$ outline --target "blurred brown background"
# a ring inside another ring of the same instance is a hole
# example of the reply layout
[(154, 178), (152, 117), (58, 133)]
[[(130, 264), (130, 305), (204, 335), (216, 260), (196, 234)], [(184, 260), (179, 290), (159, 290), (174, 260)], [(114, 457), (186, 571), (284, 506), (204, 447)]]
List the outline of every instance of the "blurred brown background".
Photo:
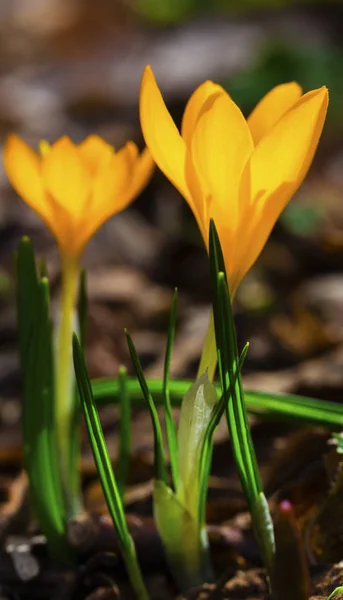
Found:
[[(0, 123), (1, 143), (12, 130), (35, 146), (41, 137), (52, 141), (64, 133), (79, 141), (94, 131), (119, 148), (128, 138), (143, 144), (138, 117), (138, 93), (143, 67), (150, 62), (172, 114), (179, 123), (186, 100), (197, 85), (209, 77), (225, 86), (246, 114), (273, 85), (295, 79), (307, 90), (327, 84), (331, 99), (327, 125), (309, 177), (278, 223), (265, 250), (241, 286), (235, 306), (240, 343), (252, 342), (245, 368), (246, 382), (265, 389), (288, 390), (340, 400), (343, 381), (343, 51), (343, 2), (306, 2), (267, 0), (6, 0), (0, 2)], [(173, 366), (174, 376), (194, 376), (207, 325), (210, 297), (207, 257), (189, 208), (158, 170), (149, 186), (128, 211), (110, 220), (97, 234), (85, 253), (84, 264), (88, 268), (90, 305), (88, 339), (88, 359), (92, 376), (116, 375), (120, 363), (129, 364), (123, 329), (125, 325), (131, 332), (148, 375), (160, 376), (173, 286), (180, 287), (180, 308)], [(59, 266), (56, 245), (36, 215), (13, 193), (1, 166), (0, 171), (0, 392), (5, 419), (20, 391), (16, 342), (15, 303), (12, 255), (22, 234), (30, 234), (38, 255), (46, 257), (54, 302), (59, 288)]]

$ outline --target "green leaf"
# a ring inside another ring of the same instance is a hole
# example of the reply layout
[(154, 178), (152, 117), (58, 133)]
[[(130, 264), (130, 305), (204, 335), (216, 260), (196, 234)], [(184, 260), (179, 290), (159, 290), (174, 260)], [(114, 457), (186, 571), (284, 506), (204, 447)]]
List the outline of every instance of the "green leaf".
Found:
[(248, 424), (239, 369), (239, 361), (230, 301), (225, 275), (221, 272), (217, 274), (216, 297), (216, 308), (214, 314), (218, 352), (218, 362), (222, 388), (225, 399), (229, 429), (235, 459), (244, 492), (250, 505), (255, 501), (262, 489), (261, 483)]
[[(75, 397), (73, 405), (73, 411), (71, 417), (70, 429), (69, 458), (69, 473), (68, 480), (71, 491), (69, 498), (70, 506), (69, 511), (72, 516), (79, 513), (83, 510), (82, 499), (82, 488), (80, 464), (81, 450), (80, 406), (79, 400), (75, 383), (73, 383)], [(81, 346), (85, 348), (85, 343), (87, 320), (87, 309), (88, 305), (87, 290), (87, 272), (82, 268), (79, 278), (79, 288), (77, 308), (77, 320)]]
[(206, 509), (206, 504), (208, 488), (208, 481), (211, 467), (213, 444), (213, 437), (215, 430), (219, 423), (225, 408), (225, 402), (223, 396), (216, 405), (209, 422), (204, 437), (202, 447), (199, 458), (199, 473), (198, 477), (199, 483), (199, 496), (198, 509), (199, 513), (198, 518), (201, 527), (205, 527)]
[[(205, 519), (206, 503), (208, 487), (208, 480), (211, 466), (213, 442), (213, 437), (215, 430), (219, 423), (225, 408), (225, 400), (223, 395), (217, 404), (206, 429), (199, 461), (199, 483), (200, 487), (199, 498), (199, 520), (202, 525), (205, 526)], [(239, 366), (240, 372), (244, 363), (249, 346), (248, 342), (243, 349), (240, 357)]]
[(37, 311), (38, 291), (38, 280), (33, 250), (30, 240), (24, 236), (20, 242), (16, 256), (17, 286), (17, 307), (21, 368), (25, 370), (30, 339), (32, 332), (32, 328), (35, 321)]
[(73, 355), (75, 372), (81, 403), (83, 409), (94, 458), (108, 507), (113, 521), (118, 532), (120, 547), (124, 548), (126, 544), (126, 537), (128, 534), (122, 502), (118, 490), (102, 429), (99, 417), (93, 397), (90, 383), (80, 344), (75, 333), (73, 336)]
[(327, 600), (332, 600), (332, 598), (333, 598), (340, 593), (343, 593), (343, 586), (339, 586), (335, 588), (332, 593), (328, 596)]
[(148, 596), (143, 582), (132, 538), (126, 522), (123, 505), (121, 499), (111, 464), (99, 417), (93, 396), (90, 382), (81, 347), (76, 334), (73, 334), (73, 355), (76, 379), (93, 454), (106, 502), (117, 533), (119, 546), (133, 587), (141, 600), (148, 600)]
[(129, 469), (131, 445), (131, 410), (130, 397), (127, 386), (127, 370), (124, 366), (120, 366), (118, 374), (118, 380), (120, 388), (119, 403), (120, 412), (119, 421), (119, 445), (117, 469), (117, 482), (120, 495), (123, 501)]
[(201, 486), (201, 481), (199, 480), (201, 455), (203, 450), (204, 439), (210, 422), (218, 404), (218, 399), (215, 387), (209, 380), (206, 372), (190, 387), (183, 400), (181, 407), (178, 432), (179, 484), (177, 490), (177, 496), (180, 501), (193, 516), (196, 521), (198, 520), (199, 508), (199, 494)]
[(171, 407), (169, 383), (171, 355), (174, 341), (176, 324), (177, 304), (178, 297), (177, 290), (175, 288), (173, 299), (171, 312), (165, 357), (163, 379), (163, 387), (162, 394), (164, 410), (164, 415), (166, 431), (166, 435), (168, 450), (171, 466), (171, 470), (174, 489), (176, 489), (179, 481), (178, 468), (178, 457), (177, 436), (176, 427)]
[(268, 506), (265, 499), (248, 421), (240, 371), (240, 362), (238, 353), (236, 336), (227, 279), (224, 271), (219, 270), (224, 264), (220, 243), (213, 220), (212, 219), (210, 227), (209, 247), (213, 297), (214, 322), (215, 326), (220, 380), (225, 401), (227, 419), (233, 453), (241, 483), (248, 505), (266, 565), (270, 570), (275, 549), (273, 529)]
[(206, 531), (199, 531), (198, 523), (176, 496), (172, 489), (161, 480), (155, 480), (153, 500), (154, 508), (154, 517), (158, 531), (161, 537), (170, 569), (174, 578), (181, 590), (188, 590), (192, 587), (199, 586), (204, 582), (212, 579), (211, 567), (208, 562), (208, 551)]
[(31, 499), (41, 528), (46, 537), (52, 553), (61, 560), (70, 560), (71, 556), (66, 540), (66, 532), (65, 513), (54, 433), (54, 380), (52, 350), (52, 327), (49, 315), (49, 286), (46, 278), (38, 279), (32, 246), (28, 238), (22, 238), (16, 257), (17, 279), (17, 298), (23, 406), (22, 419), (22, 429), (24, 460), (29, 479)]
[[(266, 419), (277, 419), (295, 424), (313, 424), (335, 431), (343, 426), (343, 405), (339, 403), (304, 397), (290, 394), (272, 393), (245, 390), (245, 399), (248, 412)], [(111, 378), (104, 378), (92, 381), (92, 388), (97, 404), (103, 405), (113, 402), (119, 402), (119, 388), (117, 379)], [(192, 383), (190, 380), (171, 380), (169, 384), (170, 399), (172, 406), (180, 406), (183, 398)], [(141, 388), (135, 377), (128, 377), (127, 384), (132, 404), (139, 406), (145, 405), (145, 401), (142, 395)], [(148, 379), (147, 383), (157, 405), (162, 403), (162, 379)], [(217, 385), (218, 394), (221, 394), (221, 386)]]
[(213, 316), (213, 312), (211, 311), (208, 327), (198, 368), (197, 374), (197, 378), (207, 370), (208, 374), (210, 380), (213, 381), (215, 375), (217, 364), (217, 353), (215, 336)]
[(77, 308), (79, 328), (80, 342), (83, 349), (85, 347), (85, 343), (87, 320), (88, 300), (87, 293), (87, 274), (84, 268), (80, 271), (79, 285), (79, 289), (78, 304)]
[[(212, 279), (214, 284), (216, 284), (217, 278), (217, 273), (224, 273), (225, 277), (225, 281), (227, 282), (226, 276), (225, 263), (220, 241), (216, 227), (213, 219), (210, 220), (209, 239), (209, 249), (210, 271)], [(213, 300), (217, 308), (218, 305), (218, 298), (215, 294)]]
[(138, 357), (135, 347), (131, 338), (127, 331), (125, 330), (128, 345), (131, 358), (141, 389), (144, 398), (150, 413), (153, 428), (154, 438), (154, 454), (156, 477), (166, 483), (168, 482), (168, 476), (164, 451), (163, 436), (161, 427), (157, 411), (152, 397), (148, 388), (141, 364)]
[(270, 569), (274, 562), (275, 550), (275, 539), (273, 522), (267, 500), (262, 490), (253, 502), (251, 506), (251, 515), (256, 534), (266, 566)]

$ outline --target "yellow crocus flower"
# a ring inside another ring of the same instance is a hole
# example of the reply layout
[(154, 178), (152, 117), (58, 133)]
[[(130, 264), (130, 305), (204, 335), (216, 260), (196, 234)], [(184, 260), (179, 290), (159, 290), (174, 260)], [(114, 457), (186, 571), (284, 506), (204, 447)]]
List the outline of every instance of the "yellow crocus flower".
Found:
[(107, 219), (127, 207), (147, 183), (152, 173), (153, 163), (150, 153), (146, 148), (140, 155), (136, 145), (130, 141), (117, 152), (99, 136), (91, 135), (78, 145), (74, 144), (66, 135), (50, 145), (45, 142), (40, 143), (40, 152), (36, 153), (21, 139), (15, 135), (10, 135), (7, 139), (4, 150), (4, 163), (9, 180), (18, 194), (42, 219), (56, 239), (63, 257), (75, 259), (79, 258), (88, 241)]
[(80, 496), (74, 489), (76, 476), (70, 470), (70, 429), (74, 424), (75, 401), (71, 343), (81, 255), (89, 240), (107, 219), (126, 208), (148, 182), (155, 166), (148, 148), (139, 154), (137, 146), (131, 141), (117, 152), (99, 136), (91, 135), (77, 146), (66, 135), (51, 145), (44, 141), (39, 145), (39, 153), (34, 151), (17, 135), (10, 135), (7, 139), (4, 150), (4, 163), (9, 180), (18, 194), (40, 216), (55, 238), (60, 249), (62, 279), (61, 284), (60, 317), (56, 341), (55, 362), (55, 429), (62, 485), (64, 489), (67, 515), (71, 516), (80, 510)]
[(223, 249), (231, 295), (235, 294), (237, 287), (262, 250), (279, 215), (301, 184), (311, 164), (324, 124), (328, 102), (328, 92), (326, 86), (303, 95), (300, 86), (294, 82), (275, 87), (258, 104), (247, 120), (239, 108), (221, 86), (209, 81), (199, 86), (190, 98), (184, 112), (180, 134), (167, 109), (151, 69), (148, 65), (143, 74), (140, 96), (140, 115), (142, 129), (146, 144), (158, 166), (187, 201), (194, 214), (207, 248), (210, 218), (214, 219)]

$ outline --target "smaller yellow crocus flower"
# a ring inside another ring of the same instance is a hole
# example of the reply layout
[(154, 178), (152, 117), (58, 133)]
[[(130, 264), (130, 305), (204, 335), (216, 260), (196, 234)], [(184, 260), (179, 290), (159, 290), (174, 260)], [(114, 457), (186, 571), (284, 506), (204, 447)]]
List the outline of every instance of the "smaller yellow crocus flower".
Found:
[(89, 240), (105, 221), (115, 214), (126, 208), (139, 193), (149, 180), (153, 169), (153, 163), (150, 153), (146, 148), (140, 155), (136, 145), (130, 141), (117, 152), (99, 136), (91, 135), (78, 145), (74, 144), (66, 135), (50, 145), (45, 142), (40, 143), (40, 153), (37, 153), (16, 135), (10, 135), (7, 139), (4, 150), (4, 164), (9, 180), (18, 194), (42, 219), (56, 239), (62, 256), (74, 259), (79, 258)]
[(80, 494), (74, 489), (75, 473), (71, 472), (70, 429), (73, 425), (74, 403), (75, 396), (71, 344), (78, 279), (80, 270), (80, 257), (89, 240), (107, 219), (126, 208), (139, 193), (149, 180), (155, 166), (148, 148), (139, 154), (137, 146), (131, 141), (117, 152), (98, 135), (91, 135), (78, 145), (74, 144), (69, 137), (64, 136), (51, 145), (44, 141), (40, 145), (38, 154), (16, 135), (10, 135), (7, 139), (4, 150), (4, 164), (9, 180), (20, 197), (39, 215), (56, 239), (61, 255), (62, 280), (61, 285), (60, 318), (56, 343), (55, 360), (55, 429), (62, 483), (65, 495), (66, 507), (68, 518), (80, 510)]
[(235, 103), (221, 86), (209, 81), (199, 86), (190, 98), (184, 112), (180, 134), (167, 109), (149, 65), (143, 73), (140, 96), (140, 115), (142, 129), (146, 144), (159, 168), (186, 199), (195, 217), (207, 248), (210, 218), (214, 219), (223, 250), (231, 296), (235, 293), (240, 282), (260, 254), (279, 215), (301, 184), (311, 164), (324, 124), (328, 102), (328, 92), (326, 86), (303, 95), (300, 86), (294, 82), (275, 87), (260, 102), (247, 120)]

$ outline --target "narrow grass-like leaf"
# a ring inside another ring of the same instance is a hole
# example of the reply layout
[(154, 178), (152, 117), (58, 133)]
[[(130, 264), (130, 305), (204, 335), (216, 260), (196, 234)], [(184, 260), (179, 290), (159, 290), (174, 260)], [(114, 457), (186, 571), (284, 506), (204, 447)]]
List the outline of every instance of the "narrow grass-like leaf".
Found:
[(229, 429), (235, 458), (241, 481), (247, 499), (252, 504), (262, 490), (262, 486), (250, 433), (242, 390), (237, 344), (231, 307), (231, 303), (225, 271), (224, 261), (219, 239), (213, 219), (211, 220), (209, 241), (210, 269), (212, 281), (214, 316), (218, 355), (218, 363), (220, 379), (226, 404)]
[[(199, 521), (201, 526), (205, 526), (205, 519), (206, 503), (208, 487), (208, 480), (211, 466), (213, 442), (213, 437), (215, 430), (219, 423), (225, 408), (225, 400), (223, 394), (215, 409), (207, 428), (203, 443), (203, 446), (200, 454), (199, 467), (199, 480), (200, 484), (199, 503)], [(239, 360), (239, 370), (241, 371), (243, 365), (249, 348), (249, 342), (244, 347)]]
[(263, 491), (262, 490), (252, 504), (250, 511), (255, 534), (258, 541), (265, 565), (267, 568), (270, 575), (274, 563), (275, 549), (275, 540), (274, 527), (268, 502)]
[(164, 365), (163, 380), (163, 390), (162, 394), (163, 398), (164, 413), (168, 451), (171, 467), (172, 478), (174, 489), (177, 488), (179, 476), (178, 473), (178, 458), (177, 435), (176, 427), (171, 407), (169, 385), (170, 367), (171, 357), (175, 334), (177, 307), (177, 301), (178, 299), (177, 288), (174, 292), (170, 318), (167, 342)]
[[(81, 452), (80, 406), (76, 386), (75, 384), (75, 398), (70, 426), (69, 461), (69, 475), (68, 479), (72, 492), (70, 495), (71, 502), (70, 509), (71, 516), (77, 514), (83, 510), (82, 502), (80, 460)], [(87, 309), (88, 305), (87, 290), (87, 273), (83, 268), (80, 273), (79, 280), (77, 311), (77, 320), (81, 346), (85, 348), (85, 342), (87, 319)]]
[(219, 238), (216, 232), (215, 224), (211, 220), (209, 245), (211, 273), (214, 302), (214, 318), (220, 379), (225, 401), (227, 418), (233, 453), (241, 483), (249, 508), (266, 566), (270, 570), (275, 549), (273, 527), (269, 509), (263, 493), (261, 480), (249, 426), (241, 378), (236, 336), (227, 279), (224, 271), (220, 271), (222, 256)]
[[(209, 239), (209, 247), (210, 269), (211, 277), (215, 277), (216, 281), (217, 274), (221, 272), (225, 274), (225, 280), (227, 283), (226, 274), (225, 263), (220, 241), (216, 227), (213, 219), (210, 220)], [(218, 298), (216, 296), (214, 299), (217, 305)]]
[(225, 362), (223, 367), (228, 374), (229, 382), (229, 392), (232, 399), (228, 401), (227, 408), (227, 417), (230, 430), (235, 434), (232, 441), (234, 446), (234, 452), (240, 455), (244, 464), (245, 472), (245, 482), (247, 498), (254, 502), (262, 491), (262, 486), (254, 448), (250, 432), (244, 398), (240, 373), (238, 363), (238, 353), (229, 294), (227, 285), (224, 274), (218, 273), (218, 291), (220, 296), (221, 310), (217, 318), (224, 322), (225, 336), (225, 354)]
[(91, 386), (80, 343), (74, 333), (73, 338), (73, 355), (76, 378), (81, 401), (93, 454), (103, 491), (109, 511), (117, 532), (119, 545), (132, 585), (136, 592), (137, 596), (140, 600), (148, 600), (148, 597), (137, 560), (135, 549), (126, 521), (122, 502), (111, 464), (99, 417), (92, 393)]
[(156, 477), (168, 484), (168, 476), (164, 451), (163, 436), (158, 414), (151, 394), (148, 387), (135, 347), (131, 338), (127, 331), (125, 330), (129, 350), (131, 358), (141, 389), (144, 398), (150, 413), (153, 428), (154, 438), (154, 447), (155, 467)]
[[(213, 260), (211, 263), (211, 273), (214, 280), (213, 285), (214, 307), (214, 317), (218, 354), (218, 366), (223, 395), (225, 403), (229, 416), (228, 421), (230, 433), (230, 437), (237, 469), (245, 495), (248, 497), (248, 501), (252, 502), (253, 496), (257, 494), (256, 490), (251, 489), (248, 483), (247, 467), (238, 424), (235, 424), (235, 416), (233, 412), (233, 406), (232, 397), (238, 395), (237, 383), (239, 374), (237, 367), (236, 348), (232, 346), (232, 342), (230, 330), (226, 313), (226, 293), (223, 299), (222, 294), (225, 289), (222, 285), (225, 281), (222, 273), (213, 273), (212, 269), (216, 268)], [(212, 255), (212, 249), (210, 246), (210, 259)]]
[(23, 237), (20, 243), (16, 254), (17, 288), (17, 305), (19, 340), (20, 347), (21, 369), (25, 369), (26, 365), (25, 360), (27, 356), (29, 347), (29, 341), (32, 334), (32, 327), (36, 316), (38, 296), (38, 280), (33, 249), (29, 238)]
[(87, 274), (85, 269), (82, 269), (80, 273), (79, 284), (79, 292), (77, 310), (78, 314), (79, 334), (80, 342), (83, 349), (85, 346), (86, 329), (87, 321), (88, 299), (87, 294)]
[(328, 596), (327, 600), (331, 600), (337, 595), (341, 593), (343, 593), (343, 586), (339, 586), (335, 588), (332, 593)]
[(123, 501), (129, 469), (131, 445), (131, 414), (130, 397), (127, 386), (127, 370), (124, 366), (120, 366), (118, 374), (118, 380), (120, 389), (119, 404), (119, 446), (117, 468), (117, 483), (120, 495)]
[(206, 507), (206, 503), (208, 487), (208, 482), (212, 457), (213, 441), (213, 437), (215, 430), (219, 423), (225, 408), (225, 402), (223, 396), (216, 406), (206, 431), (200, 456), (199, 465), (199, 485), (200, 489), (199, 494), (199, 522), (201, 527), (205, 527)]
[(93, 398), (87, 371), (80, 344), (76, 335), (74, 333), (73, 340), (73, 355), (76, 378), (80, 397), (96, 465), (98, 470), (106, 501), (108, 505), (112, 519), (118, 532), (119, 540), (120, 544), (125, 547), (127, 530), (124, 512), (111, 464), (98, 413)]
[[(209, 379), (212, 381), (214, 377), (217, 365), (217, 355), (216, 338), (214, 318), (214, 313), (216, 309), (216, 304), (217, 300), (214, 294), (212, 301), (212, 310), (208, 328), (204, 345), (204, 349), (202, 353), (197, 376), (198, 378), (207, 368)], [(216, 242), (213, 246), (210, 253), (210, 269), (212, 273), (225, 272), (225, 264), (221, 248), (216, 230), (213, 226), (213, 222), (211, 219), (210, 224), (210, 238), (216, 240)]]
[[(276, 419), (296, 424), (308, 424), (320, 426), (334, 432), (343, 426), (343, 405), (339, 403), (289, 394), (260, 392), (245, 390), (245, 399), (248, 412), (266, 419)], [(92, 389), (96, 401), (100, 406), (119, 401), (119, 388), (117, 379), (112, 378), (92, 379)], [(171, 380), (169, 384), (170, 399), (172, 406), (179, 407), (183, 398), (192, 383), (190, 380)], [(127, 383), (132, 405), (141, 406), (145, 404), (140, 385), (135, 377), (128, 377)], [(156, 404), (163, 404), (162, 393), (163, 384), (161, 379), (146, 379)], [(221, 394), (221, 386), (217, 385), (218, 394)]]
[(54, 434), (54, 381), (52, 351), (52, 327), (49, 315), (49, 290), (47, 278), (38, 279), (32, 246), (28, 238), (22, 238), (16, 258), (18, 292), (17, 297), (23, 406), (22, 415), (22, 428), (24, 461), (30, 484), (30, 493), (40, 526), (48, 541), (49, 546), (54, 555), (62, 560), (69, 560), (71, 556), (66, 544), (65, 513), (63, 504)]
[(249, 351), (250, 343), (248, 342), (246, 342), (245, 346), (244, 346), (239, 359), (239, 371), (240, 373), (242, 369), (248, 352)]

